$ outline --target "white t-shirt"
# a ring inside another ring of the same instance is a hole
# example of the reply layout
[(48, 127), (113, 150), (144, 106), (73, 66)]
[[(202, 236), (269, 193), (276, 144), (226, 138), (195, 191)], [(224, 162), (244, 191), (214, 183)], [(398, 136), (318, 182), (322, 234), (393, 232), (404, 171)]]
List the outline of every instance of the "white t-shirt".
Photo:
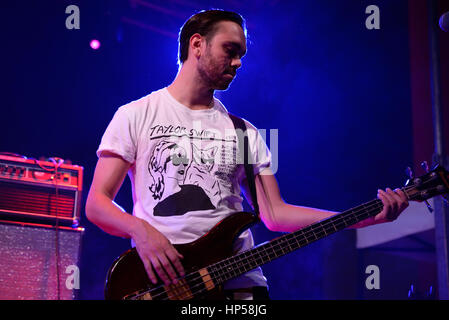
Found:
[[(205, 234), (216, 224), (230, 214), (243, 210), (240, 184), (245, 175), (243, 166), (236, 156), (239, 151), (237, 138), (233, 123), (221, 102), (215, 98), (213, 108), (205, 110), (192, 110), (175, 100), (165, 87), (119, 108), (105, 131), (97, 152), (98, 157), (104, 151), (109, 151), (119, 155), (132, 164), (128, 174), (132, 183), (133, 207), (133, 215), (147, 221), (166, 236), (174, 244), (178, 244), (192, 242)], [(261, 135), (253, 125), (245, 120), (256, 175), (270, 165), (271, 155)], [(266, 280), (259, 267), (247, 273), (229, 281), (224, 286), (228, 289), (255, 286), (266, 286)], [(251, 231), (247, 230), (239, 236), (234, 249), (238, 252), (251, 248), (254, 244)]]

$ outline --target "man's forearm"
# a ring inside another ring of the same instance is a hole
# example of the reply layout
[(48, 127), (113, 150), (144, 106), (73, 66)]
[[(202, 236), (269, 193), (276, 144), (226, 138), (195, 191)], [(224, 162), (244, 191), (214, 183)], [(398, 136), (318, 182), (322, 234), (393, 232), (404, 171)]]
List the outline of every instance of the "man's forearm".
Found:
[(109, 234), (120, 237), (128, 238), (132, 238), (140, 223), (139, 219), (125, 212), (109, 198), (107, 196), (100, 194), (89, 194), (86, 204), (86, 215), (89, 220), (90, 221)]
[[(273, 231), (284, 232), (292, 232), (335, 215), (340, 213), (336, 212), (301, 206), (297, 206), (285, 203), (276, 207), (276, 214), (271, 214), (272, 218), (264, 223)], [(386, 222), (386, 220), (378, 219), (374, 217), (370, 217), (353, 225), (348, 227), (348, 229), (356, 229)]]
[(317, 222), (337, 214), (337, 212), (328, 211), (319, 209), (293, 205), (284, 203), (275, 207), (269, 215), (265, 214), (262, 215), (262, 219), (269, 229), (273, 231), (284, 232), (292, 232)]

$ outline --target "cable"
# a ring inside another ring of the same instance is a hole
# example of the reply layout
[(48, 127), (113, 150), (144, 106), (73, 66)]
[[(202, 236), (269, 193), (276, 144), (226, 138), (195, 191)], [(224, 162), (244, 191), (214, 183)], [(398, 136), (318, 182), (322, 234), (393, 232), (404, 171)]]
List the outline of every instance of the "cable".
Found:
[[(55, 187), (55, 253), (56, 263), (57, 285), (57, 300), (60, 300), (60, 260), (59, 239), (59, 219), (58, 215), (59, 197), (58, 182), (57, 184), (58, 178), (58, 170), (60, 166), (64, 163), (63, 159), (55, 157), (48, 158), (54, 165), (54, 173), (51, 178), (53, 180)], [(46, 169), (39, 164), (38, 160), (35, 160), (41, 168)]]
[(0, 152), (0, 155), (10, 156), (13, 157), (17, 157), (25, 159), (29, 159), (27, 157), (23, 155), (10, 152)]

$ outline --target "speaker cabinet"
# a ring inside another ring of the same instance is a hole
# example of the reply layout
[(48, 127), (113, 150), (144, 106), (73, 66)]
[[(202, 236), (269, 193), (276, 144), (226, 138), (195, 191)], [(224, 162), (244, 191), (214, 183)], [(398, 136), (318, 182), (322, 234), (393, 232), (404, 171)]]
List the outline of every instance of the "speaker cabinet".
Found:
[(47, 226), (34, 224), (22, 223), (0, 222), (0, 300), (71, 300), (76, 299), (79, 286), (79, 258), (83, 228), (76, 228)]

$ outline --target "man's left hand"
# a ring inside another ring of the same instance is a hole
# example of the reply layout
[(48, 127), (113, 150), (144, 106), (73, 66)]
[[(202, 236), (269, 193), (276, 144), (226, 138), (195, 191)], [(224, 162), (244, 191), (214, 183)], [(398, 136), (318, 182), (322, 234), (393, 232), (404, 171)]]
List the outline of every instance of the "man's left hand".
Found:
[(396, 220), (401, 213), (407, 208), (409, 204), (407, 198), (407, 197), (403, 191), (399, 189), (392, 190), (388, 187), (385, 191), (378, 189), (378, 198), (382, 201), (383, 205), (383, 210), (378, 214), (374, 217), (374, 221), (379, 222), (385, 222), (392, 221)]

